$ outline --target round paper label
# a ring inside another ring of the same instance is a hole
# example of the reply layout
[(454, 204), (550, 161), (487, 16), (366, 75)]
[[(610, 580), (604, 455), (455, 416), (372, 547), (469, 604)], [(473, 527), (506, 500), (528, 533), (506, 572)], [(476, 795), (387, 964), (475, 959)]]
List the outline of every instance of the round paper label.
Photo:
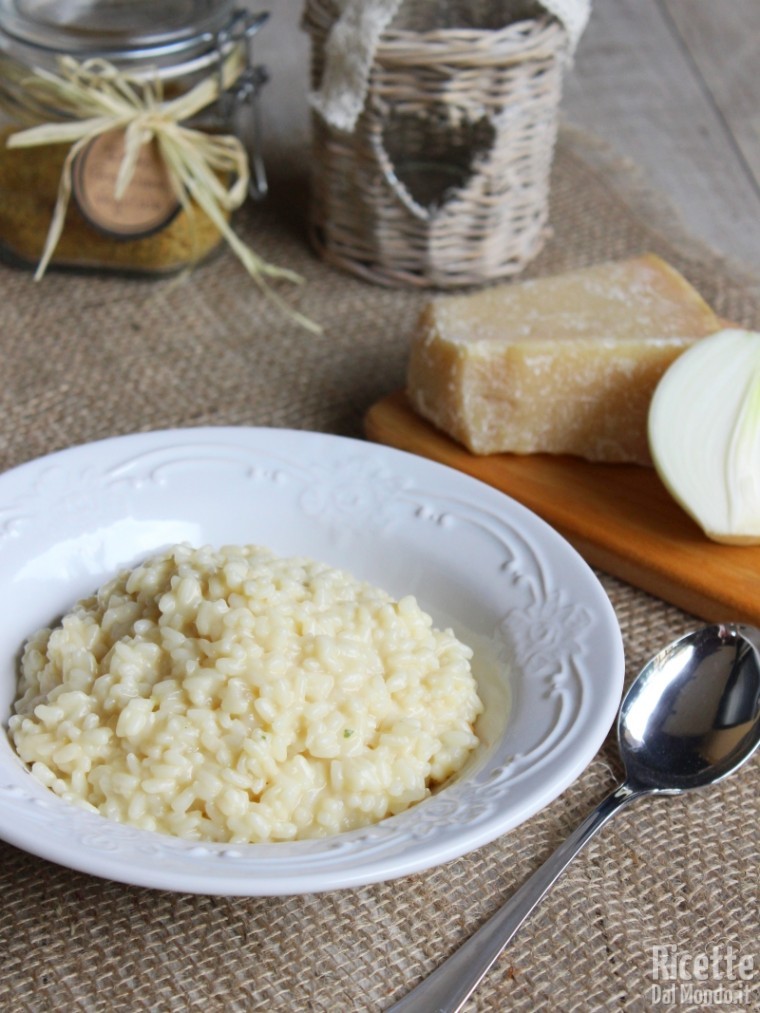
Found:
[(100, 135), (84, 148), (75, 160), (73, 172), (73, 193), (80, 211), (93, 226), (117, 238), (132, 239), (149, 235), (166, 226), (178, 212), (180, 206), (172, 188), (166, 167), (155, 140), (141, 147), (132, 179), (120, 201), (115, 195), (116, 181), (124, 154), (124, 130), (113, 130)]

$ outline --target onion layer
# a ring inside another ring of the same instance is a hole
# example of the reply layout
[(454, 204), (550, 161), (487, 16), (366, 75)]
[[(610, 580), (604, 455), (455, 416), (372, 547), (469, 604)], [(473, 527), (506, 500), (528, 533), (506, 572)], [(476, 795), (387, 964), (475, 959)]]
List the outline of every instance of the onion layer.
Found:
[(657, 386), (650, 407), (648, 423), (649, 444), (655, 468), (671, 494), (713, 540), (733, 544), (760, 544), (760, 332), (729, 329), (698, 341), (670, 365)]

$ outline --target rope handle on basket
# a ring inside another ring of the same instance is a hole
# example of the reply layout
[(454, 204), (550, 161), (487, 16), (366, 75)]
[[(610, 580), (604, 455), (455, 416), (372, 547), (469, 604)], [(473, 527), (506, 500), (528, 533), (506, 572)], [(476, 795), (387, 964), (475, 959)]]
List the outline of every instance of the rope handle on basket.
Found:
[[(401, 7), (403, 0), (333, 0), (338, 13), (327, 36), (324, 51), (324, 68), (319, 89), (310, 95), (310, 103), (329, 125), (339, 130), (352, 131), (366, 103), (370, 73), (381, 37)], [(562, 23), (568, 35), (569, 55), (573, 53), (590, 15), (591, 0), (539, 0), (542, 6)]]

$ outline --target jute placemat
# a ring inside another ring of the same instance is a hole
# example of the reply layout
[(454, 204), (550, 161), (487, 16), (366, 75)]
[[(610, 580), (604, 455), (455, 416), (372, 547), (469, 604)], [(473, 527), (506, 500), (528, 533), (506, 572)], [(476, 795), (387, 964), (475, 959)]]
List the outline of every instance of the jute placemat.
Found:
[[(361, 418), (373, 401), (403, 384), (407, 340), (424, 294), (377, 288), (330, 269), (313, 256), (305, 240), (305, 181), (280, 174), (267, 205), (247, 210), (239, 226), (263, 256), (303, 273), (307, 285), (287, 294), (298, 308), (326, 326), (322, 337), (303, 333), (263, 302), (231, 256), (224, 254), (183, 280), (157, 282), (51, 275), (39, 286), (23, 273), (0, 269), (0, 468), (79, 442), (140, 430), (205, 424), (285, 426), (361, 436)], [(292, 899), (220, 899), (137, 890), (70, 872), (1, 844), (0, 1009), (36, 1011), (380, 1011), (451, 953), (568, 834), (615, 783), (620, 772), (611, 738), (581, 778), (546, 810), (509, 835), (453, 863), (390, 884)], [(474, 1010), (649, 1010), (671, 998), (656, 988), (675, 985), (672, 1004), (682, 1009), (751, 1009), (760, 989), (757, 760), (736, 777), (702, 795), (644, 802), (623, 814), (589, 846), (505, 953), (467, 1008)], [(760, 301), (753, 280), (694, 244), (631, 171), (588, 137), (565, 131), (557, 155), (552, 189), (552, 239), (527, 274), (548, 273), (653, 249), (675, 264), (727, 318), (760, 328)], [(625, 641), (629, 680), (659, 645), (697, 625), (691, 617), (612, 578), (600, 575), (619, 617)], [(707, 980), (664, 981), (652, 968), (655, 947), (666, 947), (687, 972), (701, 953), (711, 960)], [(735, 976), (740, 956), (753, 963), (749, 981)]]

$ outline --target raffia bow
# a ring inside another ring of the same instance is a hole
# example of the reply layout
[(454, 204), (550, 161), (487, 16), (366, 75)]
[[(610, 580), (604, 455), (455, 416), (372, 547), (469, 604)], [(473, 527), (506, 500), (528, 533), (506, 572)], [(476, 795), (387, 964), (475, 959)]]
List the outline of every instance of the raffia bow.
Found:
[[(20, 68), (8, 67), (9, 61), (2, 60), (5, 80), (5, 105), (10, 106), (17, 118), (38, 123), (8, 136), (7, 147), (16, 148), (56, 144), (70, 144), (61, 175), (55, 208), (35, 278), (40, 279), (47, 269), (61, 235), (72, 190), (72, 170), (78, 154), (97, 136), (115, 130), (124, 130), (124, 154), (116, 180), (115, 197), (121, 200), (132, 180), (142, 146), (155, 140), (164, 162), (174, 194), (185, 212), (193, 214), (193, 203), (207, 215), (264, 293), (300, 324), (315, 332), (322, 328), (287, 306), (267, 282), (272, 278), (301, 283), (302, 278), (294, 272), (267, 263), (238, 237), (228, 222), (228, 214), (241, 206), (247, 195), (249, 179), (248, 156), (242, 143), (236, 136), (210, 134), (184, 124), (213, 103), (236, 80), (240, 72), (239, 60), (227, 58), (220, 74), (210, 75), (180, 97), (164, 102), (161, 80), (137, 79), (123, 73), (102, 58), (80, 63), (68, 56), (59, 59), (59, 75), (40, 69), (21, 77)], [(62, 117), (51, 123), (54, 108)]]

